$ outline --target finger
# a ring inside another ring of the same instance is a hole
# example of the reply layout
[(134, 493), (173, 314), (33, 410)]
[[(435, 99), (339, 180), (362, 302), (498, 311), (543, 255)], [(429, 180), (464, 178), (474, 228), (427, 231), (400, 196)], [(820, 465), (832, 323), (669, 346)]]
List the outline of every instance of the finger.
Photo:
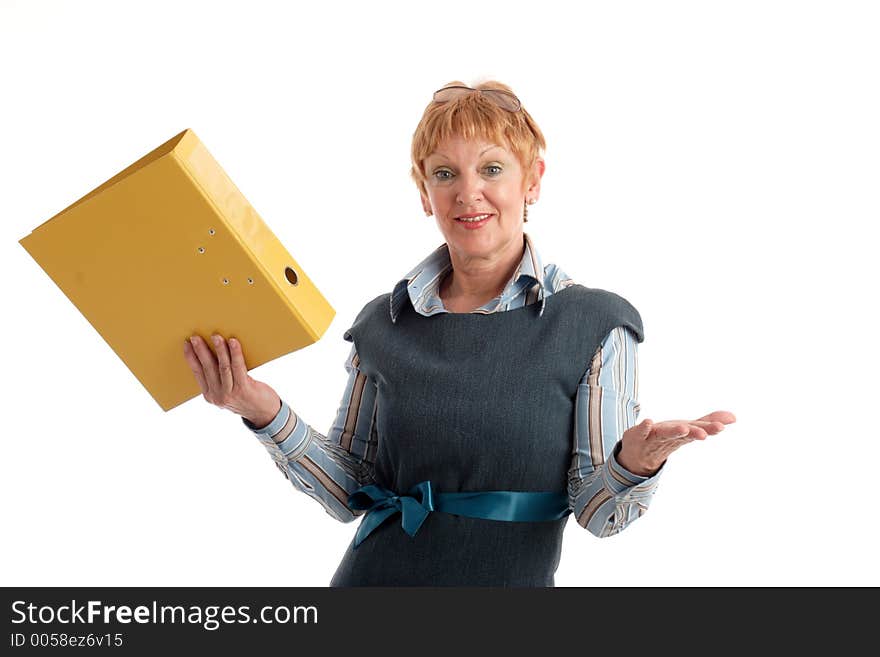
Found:
[(662, 441), (668, 441), (688, 437), (699, 440), (705, 438), (708, 434), (705, 430), (700, 427), (683, 420), (675, 420), (656, 423), (648, 439), (654, 439)]
[(241, 382), (246, 381), (248, 374), (246, 365), (240, 343), (237, 339), (231, 337), (228, 341), (233, 375), (235, 382), (240, 385)]
[(201, 364), (195, 353), (189, 340), (184, 340), (184, 354), (188, 364), (196, 379), (203, 395), (207, 393), (208, 389), (203, 372)]
[(704, 430), (709, 435), (715, 435), (724, 430), (725, 424), (719, 421), (712, 421), (692, 420), (689, 424), (696, 426)]
[(201, 365), (208, 390), (206, 398), (213, 403), (213, 399), (220, 392), (221, 388), (215, 357), (209, 346), (204, 341), (200, 336), (194, 335), (191, 339), (192, 346)]
[(689, 432), (690, 428), (688, 421), (682, 420), (672, 420), (654, 423), (653, 428), (649, 437), (656, 438), (662, 440), (666, 440), (678, 438), (685, 435)]
[(688, 432), (679, 438), (685, 439), (694, 440), (704, 440), (708, 437), (709, 433), (703, 428), (690, 423), (688, 426)]
[(221, 388), (224, 394), (228, 394), (233, 391), (234, 383), (229, 351), (224, 337), (215, 333), (212, 337), (218, 361), (218, 368), (220, 379)]
[[(714, 435), (723, 430), (725, 425), (719, 421), (714, 421), (694, 420), (690, 421), (684, 420), (675, 420), (656, 424), (662, 428), (661, 435), (664, 437), (680, 437), (692, 433), (704, 437), (701, 432), (705, 432), (708, 435)], [(694, 431), (694, 429), (701, 429), (702, 431)]]
[(715, 411), (699, 418), (698, 421), (702, 421), (719, 422), (725, 425), (736, 422), (736, 418), (734, 414), (728, 411)]

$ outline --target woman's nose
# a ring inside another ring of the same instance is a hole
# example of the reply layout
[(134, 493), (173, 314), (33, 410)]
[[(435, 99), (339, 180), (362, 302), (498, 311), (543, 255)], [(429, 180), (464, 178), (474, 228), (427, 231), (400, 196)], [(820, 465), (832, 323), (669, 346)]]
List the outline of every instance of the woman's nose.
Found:
[(457, 201), (462, 204), (467, 205), (481, 200), (482, 196), (482, 180), (479, 175), (472, 173), (468, 174), (464, 173), (458, 177)]

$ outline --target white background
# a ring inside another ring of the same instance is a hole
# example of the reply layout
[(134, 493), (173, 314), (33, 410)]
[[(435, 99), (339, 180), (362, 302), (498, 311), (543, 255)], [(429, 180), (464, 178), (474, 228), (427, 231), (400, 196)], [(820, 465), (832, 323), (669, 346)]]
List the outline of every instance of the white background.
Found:
[(585, 3), (553, 2), (332, 3), (202, 2), (3, 2), (0, 6), (2, 238), (4, 425), (0, 458), (0, 579), (3, 585), (326, 585), (357, 526), (333, 521), (316, 502), (293, 489), (236, 416), (197, 397), (165, 414), (80, 313), (17, 242), (31, 230), (173, 135), (191, 127), (335, 308), (336, 317), (321, 342), (250, 372), (276, 389), (304, 419), (326, 434), (343, 392), (348, 344), (341, 337), (359, 309), (443, 241), (432, 218), (425, 218), (409, 175), (409, 139), (433, 91), (449, 81), (497, 79), (510, 84), (545, 132), (547, 172), (527, 227), (545, 261), (557, 263), (579, 283), (615, 291), (630, 300), (642, 314), (647, 340), (639, 346), (642, 419), (692, 419), (718, 408), (734, 412), (739, 421), (714, 438), (690, 444), (671, 457), (649, 513), (618, 536), (599, 540), (569, 520), (556, 585), (878, 585), (876, 369), (876, 266), (880, 129), (878, 11), (872, 2), (655, 2)]

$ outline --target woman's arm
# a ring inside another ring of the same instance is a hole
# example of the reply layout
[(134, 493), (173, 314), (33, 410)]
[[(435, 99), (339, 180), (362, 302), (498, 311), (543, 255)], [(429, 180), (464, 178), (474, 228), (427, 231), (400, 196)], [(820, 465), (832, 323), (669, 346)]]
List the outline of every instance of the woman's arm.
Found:
[(650, 477), (637, 475), (624, 468), (616, 459), (623, 433), (635, 424), (639, 412), (638, 387), (637, 340), (629, 330), (621, 326), (611, 331), (597, 350), (579, 385), (575, 401), (574, 451), (568, 481), (569, 504), (578, 523), (597, 537), (606, 537), (618, 533), (646, 512), (663, 468)]
[(359, 361), (354, 344), (345, 365), (349, 377), (336, 417), (326, 437), (299, 418), (283, 400), (276, 416), (264, 427), (258, 428), (243, 417), (243, 422), (265, 446), (281, 471), (296, 488), (318, 501), (331, 516), (343, 522), (350, 522), (364, 512), (354, 512), (347, 505), (348, 495), (359, 487), (373, 482), (373, 460), (376, 452), (374, 418), (376, 387), (357, 367)]

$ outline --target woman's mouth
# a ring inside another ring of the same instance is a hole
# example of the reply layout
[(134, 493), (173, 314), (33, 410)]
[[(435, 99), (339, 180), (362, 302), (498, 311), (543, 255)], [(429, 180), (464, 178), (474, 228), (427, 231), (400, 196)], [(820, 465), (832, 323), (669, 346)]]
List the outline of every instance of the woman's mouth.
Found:
[(494, 215), (486, 213), (488, 214), (471, 215), (469, 216), (456, 217), (455, 221), (461, 224), (465, 229), (474, 229), (482, 226)]

